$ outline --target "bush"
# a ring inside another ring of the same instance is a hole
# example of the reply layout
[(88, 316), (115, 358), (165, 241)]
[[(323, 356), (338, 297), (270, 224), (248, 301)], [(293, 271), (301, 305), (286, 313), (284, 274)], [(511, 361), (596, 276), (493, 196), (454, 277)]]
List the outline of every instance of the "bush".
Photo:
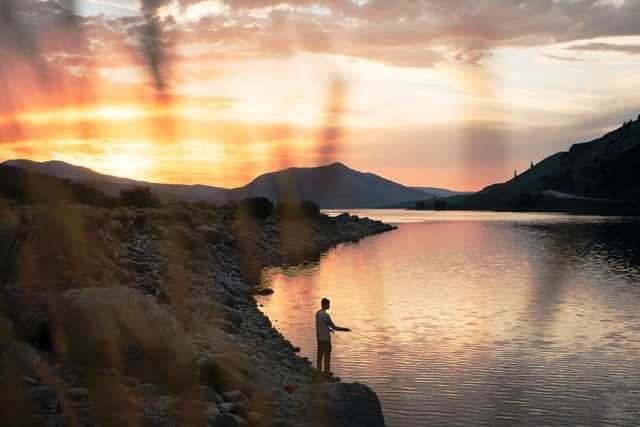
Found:
[(276, 209), (276, 215), (280, 218), (307, 218), (314, 219), (321, 216), (321, 211), (319, 205), (312, 201), (307, 200), (298, 204), (291, 202), (281, 202)]
[(269, 217), (274, 212), (274, 205), (270, 200), (264, 197), (253, 197), (244, 199), (238, 203), (237, 210), (239, 214), (258, 220), (263, 220)]
[(78, 203), (96, 207), (113, 208), (117, 206), (119, 202), (117, 198), (108, 196), (102, 192), (92, 187), (82, 183), (74, 183), (66, 179), (64, 183), (68, 190), (73, 201)]
[(121, 204), (128, 207), (151, 208), (156, 208), (160, 206), (160, 202), (149, 187), (138, 186), (134, 186), (120, 191), (120, 200)]
[(319, 205), (312, 201), (306, 200), (301, 203), (300, 208), (303, 215), (308, 218), (316, 218), (321, 215), (321, 211)]

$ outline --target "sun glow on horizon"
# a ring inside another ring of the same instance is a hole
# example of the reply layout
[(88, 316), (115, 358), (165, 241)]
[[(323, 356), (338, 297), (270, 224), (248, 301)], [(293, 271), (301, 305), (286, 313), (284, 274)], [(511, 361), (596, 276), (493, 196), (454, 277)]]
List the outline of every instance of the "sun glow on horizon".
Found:
[[(25, 9), (16, 28), (28, 28), (26, 39), (34, 40), (33, 50), (9, 39), (9, 50), (0, 47), (7, 65), (0, 72), (7, 94), (0, 98), (0, 158), (59, 159), (107, 173), (149, 181), (237, 186), (262, 173), (292, 166), (316, 166), (336, 161), (407, 184), (475, 190), (510, 177), (511, 173), (580, 141), (595, 138), (633, 116), (640, 105), (640, 35), (623, 36), (628, 32), (566, 30), (570, 35), (541, 32), (525, 24), (538, 12), (541, 26), (549, 17), (543, 9), (488, 4), (477, 7), (479, 16), (494, 16), (490, 12), (505, 13), (494, 36), (474, 20), (448, 25), (457, 8), (428, 8), (429, 1), (383, 7), (381, 2), (230, 2), (222, 0), (142, 2), (138, 0), (88, 0), (77, 6), (78, 22), (59, 22), (56, 8), (46, 1), (33, 10), (32, 2), (8, 1)], [(616, 22), (622, 9), (635, 10), (628, 2), (598, 2), (597, 10)], [(41, 31), (28, 27), (30, 13), (52, 26)], [(573, 18), (582, 4), (570, 10), (557, 5), (564, 18)], [(423, 25), (421, 12), (437, 25)], [(335, 101), (335, 80), (343, 82)], [(579, 16), (586, 20), (593, 11), (592, 7)]]

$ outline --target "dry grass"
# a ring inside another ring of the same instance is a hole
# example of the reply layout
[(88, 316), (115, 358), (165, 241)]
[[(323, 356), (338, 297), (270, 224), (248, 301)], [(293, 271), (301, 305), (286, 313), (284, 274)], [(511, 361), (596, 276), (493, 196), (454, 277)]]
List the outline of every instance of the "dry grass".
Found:
[(173, 317), (165, 308), (160, 306), (150, 297), (130, 288), (115, 287), (111, 288), (98, 288), (69, 291), (62, 297), (55, 312), (55, 322), (54, 341), (57, 353), (63, 360), (93, 369), (112, 368), (125, 375), (135, 376), (147, 382), (165, 384), (176, 390), (181, 391), (197, 384), (197, 364), (190, 340)]

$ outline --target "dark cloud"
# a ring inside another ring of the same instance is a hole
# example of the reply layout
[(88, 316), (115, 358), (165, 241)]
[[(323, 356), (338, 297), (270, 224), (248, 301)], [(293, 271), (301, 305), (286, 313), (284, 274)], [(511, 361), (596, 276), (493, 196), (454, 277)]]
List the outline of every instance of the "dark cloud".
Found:
[(640, 45), (627, 45), (604, 43), (586, 43), (588, 44), (583, 44), (572, 46), (567, 49), (577, 51), (586, 51), (609, 52), (616, 52), (629, 54), (634, 55), (640, 54)]
[[(570, 41), (603, 36), (640, 35), (637, 18), (640, 14), (640, 1), (635, 0), (618, 3), (595, 0), (537, 0), (533, 1), (509, 0), (370, 0), (359, 5), (351, 0), (226, 0), (233, 19), (228, 21), (219, 18), (214, 21), (204, 20), (198, 23), (185, 25), (181, 30), (198, 36), (202, 42), (210, 41), (224, 42), (229, 50), (241, 54), (253, 50), (252, 54), (281, 56), (300, 51), (343, 54), (401, 66), (426, 67), (443, 58), (466, 63), (477, 63), (490, 54), (494, 48), (502, 46), (528, 46)], [(258, 10), (267, 15), (262, 19), (251, 18), (246, 13)], [(201, 2), (196, 0), (179, 0), (183, 8)]]

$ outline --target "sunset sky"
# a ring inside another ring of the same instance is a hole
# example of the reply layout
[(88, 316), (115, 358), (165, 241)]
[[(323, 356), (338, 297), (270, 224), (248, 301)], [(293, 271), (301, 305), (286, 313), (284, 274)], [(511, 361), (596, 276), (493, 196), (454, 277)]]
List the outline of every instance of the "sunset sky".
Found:
[(159, 182), (198, 183), (227, 187), (240, 186), (258, 174), (290, 166), (311, 166), (339, 161), (359, 170), (373, 172), (405, 184), (477, 190), (572, 144), (597, 137), (640, 113), (640, 0), (289, 0), (0, 0), (0, 158), (59, 159), (111, 174)]

